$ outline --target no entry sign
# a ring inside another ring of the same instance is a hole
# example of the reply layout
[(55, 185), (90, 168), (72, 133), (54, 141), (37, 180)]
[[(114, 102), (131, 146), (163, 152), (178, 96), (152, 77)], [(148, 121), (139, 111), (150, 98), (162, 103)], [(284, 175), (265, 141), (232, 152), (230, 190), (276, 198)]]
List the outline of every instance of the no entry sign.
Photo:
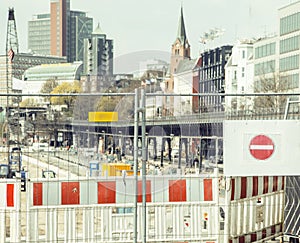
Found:
[(300, 135), (300, 120), (225, 120), (223, 128), (223, 144), (224, 176), (277, 176), (281, 175), (290, 176), (296, 176), (300, 175), (300, 168), (299, 164), (300, 158)]
[(265, 160), (267, 159), (273, 154), (274, 150), (274, 143), (270, 137), (263, 135), (257, 135), (259, 136), (255, 136), (250, 142), (249, 146), (249, 150), (252, 156), (256, 159), (261, 160)]

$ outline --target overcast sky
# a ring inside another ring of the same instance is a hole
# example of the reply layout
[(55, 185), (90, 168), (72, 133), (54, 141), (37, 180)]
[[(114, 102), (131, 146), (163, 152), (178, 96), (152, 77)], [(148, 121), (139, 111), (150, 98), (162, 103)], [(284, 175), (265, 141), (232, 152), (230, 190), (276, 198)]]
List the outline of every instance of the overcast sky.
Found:
[[(296, 0), (199, 0), (89, 0), (71, 0), (71, 9), (76, 10), (85, 11), (89, 16), (94, 18), (94, 28), (99, 22), (103, 31), (107, 34), (108, 37), (114, 39), (115, 46), (114, 49), (116, 57), (135, 52), (158, 50), (164, 52), (170, 52), (171, 44), (175, 41), (181, 4), (183, 5), (185, 24), (188, 38), (191, 45), (192, 57), (196, 57), (204, 47), (199, 41), (201, 36), (206, 32), (213, 28), (220, 28), (225, 30), (223, 36), (208, 44), (206, 47), (214, 47), (226, 44), (234, 44), (238, 38), (246, 38), (257, 37), (277, 31), (278, 22), (277, 18), (278, 14), (278, 9)], [(0, 50), (0, 54), (5, 53), (5, 47), (8, 7), (14, 7), (18, 34), (19, 46), (21, 52), (27, 52), (27, 22), (31, 20), (33, 15), (41, 13), (49, 13), (50, 0), (0, 0), (0, 37), (1, 41)]]

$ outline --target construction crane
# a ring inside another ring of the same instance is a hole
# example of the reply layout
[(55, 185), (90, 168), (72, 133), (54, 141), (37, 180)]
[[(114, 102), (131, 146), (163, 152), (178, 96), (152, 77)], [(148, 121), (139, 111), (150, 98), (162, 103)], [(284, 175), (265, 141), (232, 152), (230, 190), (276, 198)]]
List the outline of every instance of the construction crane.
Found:
[(17, 33), (15, 17), (14, 12), (14, 8), (9, 8), (8, 15), (7, 29), (6, 48), (7, 54), (10, 49), (11, 49), (15, 52), (13, 53), (19, 53), (19, 47)]
[[(11, 97), (7, 96), (6, 101), (6, 136), (7, 153), (8, 159), (7, 157), (8, 164), (0, 166), (1, 170), (3, 170), (2, 177), (10, 178), (16, 176), (21, 173), (21, 165), (22, 160), (19, 140), (17, 146), (11, 149), (10, 148), (10, 132), (13, 126), (18, 126), (19, 122), (19, 111), (15, 112), (17, 116), (14, 116), (15, 119), (12, 122), (10, 114), (10, 109), (11, 105), (16, 101)], [(13, 70), (14, 66), (13, 62), (15, 55), (19, 53), (19, 48), (14, 10), (14, 8), (9, 8), (8, 13), (7, 31), (6, 44), (6, 74), (7, 94), (12, 93), (12, 88)], [(2, 124), (3, 127), (5, 124)]]
[[(12, 82), (13, 60), (15, 56), (15, 55), (19, 53), (19, 47), (17, 33), (15, 17), (14, 12), (14, 8), (9, 8), (8, 13), (7, 31), (6, 44), (6, 52), (7, 56), (6, 61), (6, 75), (7, 89), (7, 93), (11, 93), (12, 89)], [(9, 106), (10, 102), (9, 98), (7, 98), (7, 107)]]

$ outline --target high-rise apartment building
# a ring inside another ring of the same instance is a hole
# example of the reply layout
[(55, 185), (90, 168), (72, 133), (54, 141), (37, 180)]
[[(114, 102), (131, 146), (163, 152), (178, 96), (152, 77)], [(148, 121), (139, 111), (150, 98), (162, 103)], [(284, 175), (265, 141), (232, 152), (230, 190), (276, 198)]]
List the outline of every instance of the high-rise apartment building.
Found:
[(92, 32), (91, 38), (86, 38), (84, 41), (84, 74), (103, 76), (112, 76), (113, 72), (113, 40), (107, 38), (105, 33), (101, 29), (99, 23), (93, 34)]
[(108, 87), (112, 83), (110, 83), (113, 76), (113, 40), (107, 38), (106, 34), (102, 31), (99, 24), (98, 25), (92, 34), (90, 38), (84, 39), (83, 71), (84, 75), (81, 80), (83, 84), (85, 92), (95, 92), (100, 91)]
[(70, 10), (70, 0), (51, 0), (50, 5), (50, 14), (39, 14), (32, 20), (28, 22), (28, 48), (34, 53), (46, 55), (61, 56), (66, 56), (68, 61), (68, 62), (79, 61), (83, 61), (83, 40), (91, 35), (93, 28), (93, 19), (87, 16), (85, 12)]

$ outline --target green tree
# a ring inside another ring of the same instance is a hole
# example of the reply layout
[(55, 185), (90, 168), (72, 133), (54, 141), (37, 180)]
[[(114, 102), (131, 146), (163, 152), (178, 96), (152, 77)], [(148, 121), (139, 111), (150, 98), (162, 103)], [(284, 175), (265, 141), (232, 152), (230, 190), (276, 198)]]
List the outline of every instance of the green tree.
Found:
[(35, 100), (34, 98), (28, 98), (24, 99), (21, 103), (20, 101), (20, 107), (33, 107), (38, 106), (38, 104)]
[[(79, 81), (74, 81), (73, 83), (65, 82), (55, 87), (51, 93), (52, 94), (73, 94), (80, 93), (82, 89)], [(52, 104), (61, 105), (66, 105), (68, 110), (70, 111), (76, 99), (76, 96), (55, 96), (51, 97), (51, 102)]]

